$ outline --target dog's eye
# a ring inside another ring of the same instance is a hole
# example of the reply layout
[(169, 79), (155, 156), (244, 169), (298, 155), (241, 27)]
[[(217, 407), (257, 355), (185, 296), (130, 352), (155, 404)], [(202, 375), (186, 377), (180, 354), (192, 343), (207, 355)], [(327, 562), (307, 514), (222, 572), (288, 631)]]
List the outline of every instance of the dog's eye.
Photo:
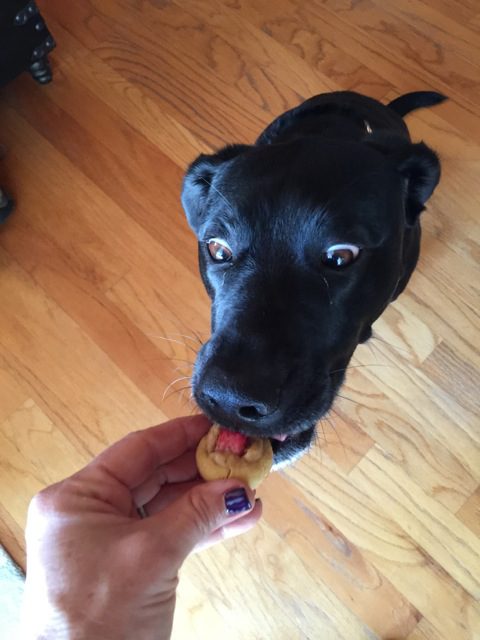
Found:
[(218, 238), (211, 238), (207, 243), (208, 250), (212, 259), (216, 262), (226, 262), (232, 259), (233, 253), (231, 249), (226, 241)]
[(350, 264), (356, 260), (360, 252), (360, 250), (358, 246), (350, 244), (338, 244), (330, 246), (325, 252), (323, 252), (321, 257), (323, 264), (330, 267), (337, 268), (341, 268)]

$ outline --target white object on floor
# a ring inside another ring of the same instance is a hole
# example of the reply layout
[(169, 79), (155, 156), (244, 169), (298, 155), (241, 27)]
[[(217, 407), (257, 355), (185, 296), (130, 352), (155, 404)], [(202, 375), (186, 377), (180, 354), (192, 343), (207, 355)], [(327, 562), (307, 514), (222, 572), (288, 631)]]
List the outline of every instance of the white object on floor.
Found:
[(20, 617), (20, 613), (24, 587), (24, 577), (21, 571), (2, 547), (0, 545), (0, 639), (12, 639), (18, 637), (18, 630)]

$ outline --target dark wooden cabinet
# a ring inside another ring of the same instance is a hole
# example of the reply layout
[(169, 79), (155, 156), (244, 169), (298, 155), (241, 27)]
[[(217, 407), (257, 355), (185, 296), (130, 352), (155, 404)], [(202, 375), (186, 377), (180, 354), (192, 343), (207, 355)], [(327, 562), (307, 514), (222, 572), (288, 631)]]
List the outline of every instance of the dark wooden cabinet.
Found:
[[(30, 72), (36, 81), (43, 84), (47, 83), (53, 78), (47, 54), (55, 47), (55, 42), (34, 0), (0, 0), (0, 87), (6, 84), (20, 74), (26, 71)], [(6, 220), (14, 208), (14, 200), (0, 187), (0, 223)]]
[(55, 42), (34, 0), (0, 0), (0, 86), (2, 86), (24, 71), (29, 71), (36, 80), (41, 83), (48, 83), (52, 77), (50, 66), (48, 60), (48, 54), (55, 46)]

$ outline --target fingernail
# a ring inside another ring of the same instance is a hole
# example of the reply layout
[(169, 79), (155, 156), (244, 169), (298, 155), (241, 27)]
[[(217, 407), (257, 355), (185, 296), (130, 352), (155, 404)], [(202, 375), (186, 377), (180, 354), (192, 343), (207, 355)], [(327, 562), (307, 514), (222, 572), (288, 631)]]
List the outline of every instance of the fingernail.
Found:
[(229, 491), (224, 495), (225, 507), (227, 514), (232, 515), (240, 513), (246, 511), (250, 510), (252, 506), (246, 492), (244, 488), (240, 487)]

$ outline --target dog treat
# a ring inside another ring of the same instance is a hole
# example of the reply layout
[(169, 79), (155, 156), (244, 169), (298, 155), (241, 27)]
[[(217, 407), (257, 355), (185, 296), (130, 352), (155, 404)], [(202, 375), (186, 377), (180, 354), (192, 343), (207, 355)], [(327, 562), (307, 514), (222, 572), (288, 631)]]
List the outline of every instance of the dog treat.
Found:
[(224, 479), (232, 477), (241, 480), (254, 489), (265, 479), (270, 471), (273, 461), (273, 452), (269, 438), (252, 438), (228, 430), (214, 424), (205, 436), (200, 440), (196, 452), (196, 460), (198, 469), (203, 479), (208, 480)]

